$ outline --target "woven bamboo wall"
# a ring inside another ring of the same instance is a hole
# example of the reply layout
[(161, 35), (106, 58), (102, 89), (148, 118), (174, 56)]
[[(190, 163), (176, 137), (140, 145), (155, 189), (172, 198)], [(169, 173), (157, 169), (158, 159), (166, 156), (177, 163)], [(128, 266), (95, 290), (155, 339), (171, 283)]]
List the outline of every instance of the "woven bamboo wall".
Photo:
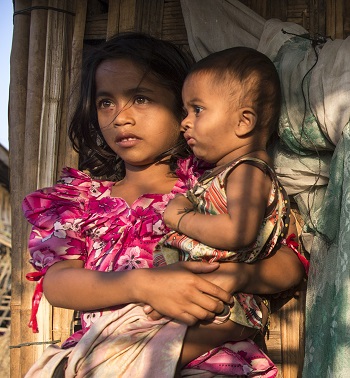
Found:
[[(75, 102), (75, 96), (71, 94), (79, 75), (84, 44), (96, 43), (117, 33), (131, 30), (148, 32), (153, 35), (173, 42), (188, 49), (187, 36), (179, 0), (15, 0), (14, 32), (11, 60), (10, 109), (10, 138), (11, 203), (13, 224), (12, 237), (11, 365), (11, 376), (15, 378), (23, 377), (26, 372), (49, 342), (65, 339), (70, 332), (71, 312), (52, 308), (44, 301), (40, 307), (39, 316), (39, 334), (33, 334), (27, 325), (30, 314), (31, 300), (34, 284), (26, 281), (25, 274), (32, 269), (28, 263), (27, 243), (29, 228), (22, 215), (21, 203), (24, 196), (38, 187), (50, 185), (55, 182), (62, 167), (66, 165), (77, 167), (77, 157), (70, 147), (66, 134), (70, 114)], [(313, 34), (317, 33), (335, 38), (344, 38), (350, 34), (350, 3), (346, 0), (242, 0), (246, 5), (267, 19), (274, 17), (301, 24)], [(293, 378), (300, 376), (303, 351), (299, 338), (303, 338), (303, 300), (292, 300), (287, 303), (273, 320), (271, 334), (276, 334), (267, 345), (276, 361), (283, 362), (283, 376)], [(218, 0), (202, 0), (214, 2)]]

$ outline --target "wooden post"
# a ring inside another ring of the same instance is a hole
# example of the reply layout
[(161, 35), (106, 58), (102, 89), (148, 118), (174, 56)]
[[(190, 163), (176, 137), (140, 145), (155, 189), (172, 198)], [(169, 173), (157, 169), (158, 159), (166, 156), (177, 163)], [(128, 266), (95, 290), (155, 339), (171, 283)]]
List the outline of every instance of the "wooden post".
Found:
[[(21, 204), (25, 195), (40, 187), (51, 185), (57, 180), (57, 174), (63, 165), (77, 166), (77, 157), (67, 142), (67, 127), (69, 116), (68, 106), (73, 105), (74, 101), (68, 101), (72, 87), (71, 81), (75, 76), (78, 67), (80, 71), (87, 4), (86, 0), (78, 2), (79, 24), (74, 30), (75, 1), (61, 0), (19, 0), (15, 2), (15, 11), (28, 10), (24, 13), (16, 15), (11, 56), (10, 113), (10, 159), (12, 202), (12, 219), (16, 219), (12, 227), (13, 243), (11, 320), (12, 324), (11, 347), (11, 377), (23, 377), (30, 367), (35, 362), (55, 336), (59, 336), (60, 340), (69, 336), (72, 311), (59, 310), (59, 315), (52, 321), (52, 307), (43, 299), (40, 305), (38, 315), (39, 333), (34, 335), (27, 325), (30, 318), (32, 295), (36, 284), (26, 281), (25, 274), (33, 269), (28, 262), (29, 258), (27, 246), (30, 227), (22, 215)], [(75, 31), (75, 49), (72, 54), (73, 31)], [(35, 6), (43, 8), (52, 7), (57, 9), (39, 9)], [(20, 345), (26, 342), (30, 345)], [(53, 334), (53, 327), (57, 332)]]
[(117, 34), (119, 30), (120, 7), (120, 0), (116, 0), (109, 3), (108, 19), (107, 26), (107, 34), (106, 39), (108, 39)]
[(75, 1), (75, 13), (73, 29), (73, 36), (71, 46), (70, 62), (67, 63), (66, 76), (67, 85), (65, 87), (65, 98), (68, 99), (65, 103), (68, 109), (66, 113), (66, 118), (62, 119), (60, 134), (60, 140), (58, 150), (58, 166), (57, 177), (64, 166), (78, 167), (78, 156), (72, 147), (68, 137), (68, 126), (72, 117), (72, 113), (77, 103), (80, 84), (82, 63), (82, 59), (84, 43), (84, 35), (87, 12), (87, 0)]
[(337, 38), (341, 38), (340, 39), (344, 37), (343, 30), (344, 30), (343, 9), (344, 7), (343, 0), (328, 0), (326, 4), (327, 4), (326, 11), (326, 35), (330, 35), (333, 39)]
[[(29, 270), (26, 254), (26, 247), (28, 240), (28, 229), (21, 210), (21, 203), (29, 181), (35, 180), (37, 176), (33, 177), (31, 165), (37, 165), (32, 160), (32, 154), (26, 148), (29, 143), (26, 134), (26, 126), (29, 122), (36, 123), (32, 116), (27, 111), (27, 99), (34, 96), (26, 88), (31, 88), (34, 80), (28, 81), (28, 68), (30, 44), (30, 37), (38, 33), (38, 28), (33, 28), (30, 33), (30, 24), (32, 20), (30, 13), (22, 13), (14, 16), (14, 30), (11, 56), (10, 109), (9, 123), (10, 127), (9, 139), (10, 149), (10, 170), (12, 219), (17, 219), (13, 222), (12, 237), (12, 282), (11, 319), (11, 346), (17, 346), (25, 341), (33, 342), (35, 338), (27, 326), (30, 315), (30, 298), (32, 292), (25, 280), (23, 272)], [(27, 359), (23, 348), (13, 348), (11, 352), (11, 376), (20, 378), (33, 359)], [(26, 9), (32, 5), (31, 1), (20, 0), (15, 2), (15, 11)], [(40, 29), (45, 33), (45, 24), (39, 17), (35, 17)], [(32, 56), (30, 61), (35, 63)], [(32, 54), (39, 51), (35, 50)]]
[(119, 33), (124, 32), (134, 31), (138, 31), (135, 24), (136, 16), (136, 5), (137, 1), (135, 0), (121, 0), (120, 3), (119, 29)]

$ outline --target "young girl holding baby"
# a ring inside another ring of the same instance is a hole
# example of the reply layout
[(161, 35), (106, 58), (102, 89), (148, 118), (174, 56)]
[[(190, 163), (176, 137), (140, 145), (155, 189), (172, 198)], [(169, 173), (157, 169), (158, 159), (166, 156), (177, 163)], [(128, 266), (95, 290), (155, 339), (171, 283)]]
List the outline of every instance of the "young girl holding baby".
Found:
[[(210, 348), (217, 346), (227, 340), (227, 332), (220, 332), (220, 326), (207, 332), (205, 323), (224, 310), (224, 304), (232, 303), (232, 292), (240, 290), (259, 293), (272, 293), (290, 288), (301, 280), (303, 272), (297, 259), (287, 248), (281, 248), (269, 261), (265, 260), (252, 265), (231, 263), (182, 262), (164, 267), (151, 269), (137, 269), (153, 267), (153, 249), (168, 230), (161, 219), (167, 202), (186, 190), (185, 181), (193, 170), (181, 171), (182, 179), (175, 175), (178, 159), (188, 155), (180, 129), (182, 114), (181, 88), (191, 63), (180, 51), (171, 44), (141, 34), (127, 34), (107, 41), (91, 55), (84, 67), (80, 100), (70, 127), (70, 137), (83, 159), (81, 168), (88, 169), (92, 175), (105, 179), (91, 178), (86, 172), (66, 168), (59, 182), (53, 187), (40, 190), (26, 197), (23, 206), (26, 217), (33, 225), (29, 246), (32, 258), (31, 262), (38, 271), (28, 277), (39, 281), (34, 300), (37, 305), (42, 290), (52, 305), (81, 311), (82, 330), (72, 335), (60, 348), (51, 345), (28, 373), (28, 377), (43, 374), (47, 377), (59, 374), (67, 376), (122, 376), (122, 364), (105, 366), (99, 359), (106, 354), (104, 348), (113, 344), (106, 333), (101, 332), (98, 340), (86, 354), (84, 346), (100, 324), (114, 312), (120, 311), (151, 322), (133, 303), (147, 304), (164, 317), (153, 321), (161, 327), (174, 322), (187, 324), (192, 333), (185, 343), (192, 343), (205, 332), (213, 333)], [(128, 372), (129, 376), (151, 376), (152, 367), (134, 363)], [(203, 352), (203, 346), (199, 345), (187, 355), (183, 349), (178, 365), (183, 366)], [(230, 329), (230, 340), (244, 339), (245, 326), (225, 328), (225, 323), (223, 329)], [(175, 374), (176, 362), (164, 367), (169, 377)], [(178, 342), (174, 341), (174, 353), (180, 355), (182, 342), (180, 337)], [(280, 275), (271, 277), (268, 272), (278, 267)], [(156, 365), (160, 362), (157, 356), (148, 356)], [(30, 323), (35, 328), (35, 310)]]

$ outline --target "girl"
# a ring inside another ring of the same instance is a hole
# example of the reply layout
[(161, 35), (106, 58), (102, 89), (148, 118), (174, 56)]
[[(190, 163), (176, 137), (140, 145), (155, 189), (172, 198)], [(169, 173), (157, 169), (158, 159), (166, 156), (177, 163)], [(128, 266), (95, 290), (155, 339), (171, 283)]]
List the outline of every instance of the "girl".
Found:
[[(81, 166), (103, 180), (93, 179), (84, 172), (66, 168), (60, 180), (54, 187), (40, 190), (26, 197), (23, 206), (25, 216), (33, 225), (29, 243), (31, 262), (38, 272), (27, 275), (31, 279), (40, 280), (35, 294), (31, 325), (36, 332), (35, 310), (42, 291), (52, 305), (81, 311), (82, 330), (72, 335), (60, 348), (51, 345), (28, 373), (28, 377), (43, 374), (47, 377), (59, 374), (67, 376), (113, 376), (125, 374), (132, 376), (155, 376), (152, 370), (155, 364), (164, 377), (173, 376), (182, 345), (183, 334), (179, 334), (167, 348), (157, 338), (153, 346), (161, 346), (170, 356), (160, 360), (154, 353), (141, 360), (137, 360), (138, 350), (127, 359), (117, 360), (119, 351), (109, 347), (118, 347), (111, 337), (110, 327), (115, 327), (118, 335), (129, 332), (128, 326), (136, 319), (142, 322), (154, 322), (157, 330), (169, 326), (176, 336), (177, 325), (184, 324), (190, 326), (188, 334), (191, 343), (192, 332), (199, 338), (202, 332), (207, 332), (205, 324), (195, 325), (212, 319), (224, 309), (224, 304), (232, 302), (231, 292), (242, 290), (272, 293), (287, 289), (299, 283), (304, 274), (298, 261), (288, 249), (282, 249), (266, 263), (261, 262), (254, 265), (227, 263), (182, 262), (161, 268), (149, 269), (153, 264), (153, 249), (168, 229), (162, 221), (162, 214), (168, 201), (186, 190), (185, 182), (174, 174), (178, 159), (188, 155), (180, 129), (182, 114), (181, 87), (192, 62), (173, 45), (142, 34), (131, 33), (109, 40), (96, 50), (84, 65), (80, 99), (70, 127), (70, 138), (83, 159)], [(227, 340), (227, 329), (234, 335), (245, 331), (244, 327), (228, 327), (224, 324), (221, 333), (217, 325), (209, 347), (214, 347)], [(166, 317), (153, 321), (148, 320), (140, 307), (131, 303), (147, 304)], [(178, 363), (183, 366), (194, 357), (183, 352)], [(280, 265), (279, 274), (271, 278), (267, 271)], [(144, 344), (151, 337), (145, 332), (142, 337)], [(192, 170), (181, 172), (184, 177), (189, 177)], [(196, 355), (204, 353), (200, 344)], [(114, 319), (124, 319), (120, 324)]]

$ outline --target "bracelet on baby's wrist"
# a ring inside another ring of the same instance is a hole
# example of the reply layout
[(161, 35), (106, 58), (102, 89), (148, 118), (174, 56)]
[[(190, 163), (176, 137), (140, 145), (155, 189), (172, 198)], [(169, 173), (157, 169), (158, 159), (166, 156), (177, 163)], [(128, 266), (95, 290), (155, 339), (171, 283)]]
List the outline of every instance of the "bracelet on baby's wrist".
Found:
[(194, 209), (192, 208), (184, 208), (183, 211), (180, 211), (179, 214), (183, 213), (182, 214), (177, 223), (176, 230), (179, 233), (181, 233), (180, 228), (180, 224), (183, 219), (185, 215), (189, 214), (189, 213), (194, 211)]

